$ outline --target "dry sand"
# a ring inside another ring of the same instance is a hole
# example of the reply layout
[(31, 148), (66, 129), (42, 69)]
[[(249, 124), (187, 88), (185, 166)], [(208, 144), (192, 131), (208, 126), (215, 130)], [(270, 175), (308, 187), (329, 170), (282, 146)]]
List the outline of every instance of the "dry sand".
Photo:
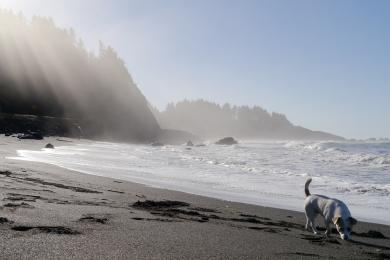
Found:
[[(57, 146), (65, 143), (49, 137), (43, 141), (19, 140), (11, 137), (0, 137), (0, 259), (7, 259), (319, 259), (390, 259), (390, 226), (359, 222), (351, 241), (342, 241), (334, 234), (332, 238), (326, 239), (304, 230), (305, 217), (302, 213), (272, 208), (230, 202), (178, 192), (152, 188), (142, 185), (118, 180), (87, 175), (44, 164), (6, 159), (9, 156), (15, 156), (18, 149), (39, 149), (49, 142)], [(381, 234), (388, 238), (380, 238)]]

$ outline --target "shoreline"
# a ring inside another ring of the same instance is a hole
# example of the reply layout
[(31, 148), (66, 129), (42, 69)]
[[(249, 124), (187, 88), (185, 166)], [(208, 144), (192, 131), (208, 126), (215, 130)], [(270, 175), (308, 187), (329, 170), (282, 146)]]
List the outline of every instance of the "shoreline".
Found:
[[(292, 200), (287, 193), (275, 193), (260, 192), (255, 196), (252, 194), (242, 194), (235, 192), (230, 192), (222, 190), (208, 190), (201, 186), (185, 186), (171, 182), (156, 180), (152, 178), (139, 175), (135, 174), (118, 174), (114, 176), (119, 179), (130, 182), (144, 185), (148, 187), (175, 191), (222, 200), (259, 206), (282, 209), (300, 212), (303, 212), (303, 203), (299, 203), (305, 198), (295, 194)], [(34, 153), (28, 151), (39, 151), (41, 147), (33, 147), (32, 149), (24, 151), (16, 156), (8, 157), (11, 159), (26, 161), (31, 161), (43, 163), (60, 167), (66, 170), (75, 171), (82, 174), (105, 177), (111, 177), (108, 171), (99, 171), (99, 169), (94, 170), (83, 167), (73, 166), (73, 164), (67, 165), (65, 161), (60, 160), (50, 160), (50, 157), (40, 156), (35, 157)], [(380, 211), (374, 214), (365, 207), (353, 208), (351, 203), (353, 215), (358, 219), (362, 221), (385, 225), (390, 225), (390, 220), (387, 219), (385, 213)], [(81, 144), (84, 148), (90, 144), (115, 144), (115, 143), (95, 141), (85, 139), (81, 140), (69, 139), (65, 143), (61, 142), (56, 143), (56, 148), (67, 147)], [(71, 152), (78, 152), (77, 148), (73, 150), (70, 148)], [(339, 198), (334, 193), (332, 197)], [(69, 149), (65, 149), (64, 152), (69, 152)], [(280, 196), (285, 199), (276, 199)], [(349, 198), (341, 198), (347, 201)], [(262, 190), (260, 185), (258, 191)], [(58, 142), (58, 138), (53, 140)], [(327, 193), (319, 193), (322, 194), (329, 194)]]
[[(57, 167), (67, 171), (75, 172), (75, 173), (84, 175), (93, 176), (115, 180), (119, 180), (125, 182), (144, 186), (148, 188), (160, 190), (164, 190), (168, 192), (177, 192), (186, 194), (192, 196), (196, 196), (203, 197), (207, 199), (211, 199), (218, 200), (222, 202), (231, 203), (237, 203), (246, 205), (251, 206), (268, 208), (278, 210), (283, 210), (303, 214), (303, 205), (301, 210), (297, 209), (294, 207), (289, 208), (283, 207), (279, 205), (271, 203), (255, 204), (257, 203), (244, 202), (232, 199), (232, 200), (216, 197), (218, 196), (212, 196), (205, 195), (189, 192), (178, 190), (161, 187), (157, 186), (158, 185), (147, 184), (135, 181), (130, 181), (125, 179), (119, 178), (115, 178), (97, 175), (89, 173), (71, 169), (64, 167), (48, 163), (31, 161), (27, 160), (19, 159), (13, 159), (13, 158), (9, 160), (27, 161), (36, 163), (43, 164), (53, 167)], [(358, 216), (359, 222), (366, 223), (382, 225), (386, 226), (390, 226), (390, 219), (388, 222), (378, 219), (374, 219), (359, 217)]]
[[(222, 259), (304, 259), (323, 257), (330, 259), (365, 259), (370, 258), (385, 259), (390, 256), (389, 239), (378, 238), (379, 234), (390, 237), (390, 226), (363, 222), (359, 222), (351, 241), (342, 241), (334, 233), (331, 239), (324, 239), (302, 229), (306, 218), (303, 213), (294, 211), (221, 200), (182, 192), (160, 189), (126, 181), (84, 174), (51, 165), (26, 161), (8, 160), (4, 158), (12, 155), (12, 149), (23, 147), (40, 149), (48, 142), (58, 145), (54, 140), (48, 138), (42, 141), (16, 141), (1, 138), (0, 154), (2, 166), (0, 170), (1, 200), (0, 217), (8, 220), (0, 225), (0, 238), (3, 257), (13, 259), (26, 257), (46, 259), (51, 258), (86, 258), (105, 259), (109, 257), (117, 259), (158, 259), (162, 258), (179, 259), (207, 259), (211, 258)], [(164, 200), (172, 201), (170, 205), (157, 204)], [(69, 248), (77, 249), (69, 252)], [(152, 204), (144, 203), (151, 200)]]

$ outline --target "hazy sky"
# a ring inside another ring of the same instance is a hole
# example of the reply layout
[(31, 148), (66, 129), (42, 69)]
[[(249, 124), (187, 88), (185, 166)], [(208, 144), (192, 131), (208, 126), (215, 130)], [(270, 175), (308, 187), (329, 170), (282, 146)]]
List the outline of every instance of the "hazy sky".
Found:
[(390, 136), (390, 1), (326, 0), (245, 1), (235, 0), (137, 0), (0, 0), (0, 7), (9, 7), (30, 17), (34, 14), (52, 17), (60, 27), (72, 27), (90, 50), (96, 50), (99, 40), (114, 47), (125, 61), (138, 86), (151, 103), (162, 109), (168, 102), (184, 99), (205, 98), (219, 103), (228, 102), (239, 105), (259, 105), (270, 111), (285, 113), (292, 122), (316, 130), (322, 130), (352, 138), (381, 137)]

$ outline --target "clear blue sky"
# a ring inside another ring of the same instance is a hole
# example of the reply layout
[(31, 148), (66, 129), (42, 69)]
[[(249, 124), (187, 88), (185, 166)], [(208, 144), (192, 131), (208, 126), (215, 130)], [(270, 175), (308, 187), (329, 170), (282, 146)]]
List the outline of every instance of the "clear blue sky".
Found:
[(20, 11), (29, 17), (34, 14), (53, 17), (59, 26), (73, 28), (91, 50), (96, 50), (99, 39), (114, 47), (125, 61), (138, 86), (151, 103), (162, 109), (168, 102), (187, 98), (192, 99), (203, 98), (220, 103), (228, 102), (239, 105), (259, 105), (270, 111), (285, 113), (293, 123), (317, 130), (324, 130), (351, 138), (390, 137), (390, 1), (348, 0), (293, 0), (278, 1), (200, 0), (137, 0), (110, 0), (0, 0), (0, 6)]

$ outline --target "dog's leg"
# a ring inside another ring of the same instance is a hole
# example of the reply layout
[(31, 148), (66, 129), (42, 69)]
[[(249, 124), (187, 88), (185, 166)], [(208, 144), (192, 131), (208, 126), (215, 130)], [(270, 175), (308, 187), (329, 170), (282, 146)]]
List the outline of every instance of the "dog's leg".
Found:
[(311, 222), (315, 219), (316, 215), (310, 208), (307, 203), (305, 206), (305, 209), (306, 222), (305, 229), (309, 231), (310, 231), (310, 228), (308, 227), (311, 227)]
[(316, 234), (318, 233), (318, 232), (315, 227), (314, 223), (315, 219), (315, 217), (309, 216), (311, 217), (307, 217), (305, 229), (309, 231), (309, 225), (310, 227), (315, 235)]
[(325, 233), (326, 237), (331, 237), (331, 230), (330, 226), (327, 226), (326, 231)]
[(309, 230), (309, 224), (310, 222), (308, 217), (306, 215), (306, 222), (305, 229), (308, 230)]
[(310, 207), (305, 207), (306, 222), (306, 229), (309, 230), (309, 225), (311, 228), (315, 235), (316, 234), (318, 233), (315, 227), (314, 222), (317, 216), (317, 214), (313, 212), (313, 211), (308, 208)]
[(326, 230), (325, 235), (328, 237), (332, 236), (331, 235), (331, 231), (332, 233), (331, 228), (330, 222), (326, 221), (325, 222)]
[(317, 235), (318, 233), (317, 229), (316, 231), (315, 223), (315, 219), (311, 219), (310, 222), (310, 226), (312, 229), (313, 233)]

